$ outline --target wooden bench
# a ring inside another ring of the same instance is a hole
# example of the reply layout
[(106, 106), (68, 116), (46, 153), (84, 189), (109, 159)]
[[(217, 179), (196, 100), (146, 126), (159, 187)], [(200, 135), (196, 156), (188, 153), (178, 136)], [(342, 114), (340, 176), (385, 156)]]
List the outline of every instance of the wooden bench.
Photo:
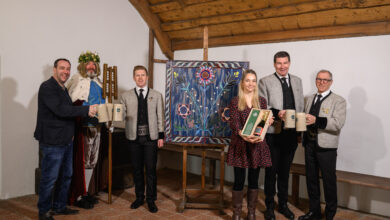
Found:
[[(338, 170), (336, 173), (337, 177), (337, 181), (357, 185), (374, 188), (386, 190), (390, 190), (390, 178), (376, 176), (356, 173)], [(290, 172), (292, 175), (292, 201), (294, 205), (299, 205), (299, 194), (300, 176), (306, 176), (305, 165), (301, 164), (297, 164), (293, 163), (290, 168)], [(217, 151), (212, 151), (207, 153), (206, 158), (214, 160), (214, 167), (211, 162), (210, 173), (210, 181), (214, 181), (215, 175), (215, 160), (219, 160), (221, 154)], [(170, 151), (179, 152), (183, 152), (181, 147), (166, 145), (168, 146), (164, 146), (165, 150)], [(201, 150), (193, 150), (187, 154), (197, 156), (202, 156)]]
[[(390, 178), (376, 176), (356, 173), (344, 171), (336, 170), (337, 181), (357, 185), (368, 187), (381, 189), (386, 190), (390, 190)], [(299, 188), (300, 176), (305, 176), (306, 174), (305, 169), (305, 165), (301, 164), (292, 164), (291, 167), (290, 172), (292, 175), (292, 200), (294, 205), (299, 205)]]

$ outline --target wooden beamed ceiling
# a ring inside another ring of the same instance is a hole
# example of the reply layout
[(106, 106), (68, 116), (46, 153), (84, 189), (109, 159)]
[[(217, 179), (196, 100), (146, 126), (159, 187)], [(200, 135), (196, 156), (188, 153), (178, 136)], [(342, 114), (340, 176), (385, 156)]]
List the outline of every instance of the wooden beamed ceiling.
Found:
[(168, 58), (173, 58), (173, 51), (177, 50), (202, 48), (203, 27), (208, 26), (209, 42), (209, 47), (261, 43), (333, 38), (390, 34), (390, 0), (129, 0), (139, 12), (156, 36), (161, 48)]

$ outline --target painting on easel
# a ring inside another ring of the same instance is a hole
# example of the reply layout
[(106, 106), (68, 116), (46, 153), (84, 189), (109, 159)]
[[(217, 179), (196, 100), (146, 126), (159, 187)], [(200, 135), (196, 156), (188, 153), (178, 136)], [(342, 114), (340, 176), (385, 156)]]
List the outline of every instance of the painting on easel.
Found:
[(198, 61), (168, 61), (166, 68), (165, 133), (165, 141), (171, 143), (211, 144), (229, 144), (231, 132), (227, 122), (229, 118), (229, 110), (227, 107), (233, 97), (237, 95), (238, 91), (238, 85), (243, 71), (249, 68), (249, 62)]

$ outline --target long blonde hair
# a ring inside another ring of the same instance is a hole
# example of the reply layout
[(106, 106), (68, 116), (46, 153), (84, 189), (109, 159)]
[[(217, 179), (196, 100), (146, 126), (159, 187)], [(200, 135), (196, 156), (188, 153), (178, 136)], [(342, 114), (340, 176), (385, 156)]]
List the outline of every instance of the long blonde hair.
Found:
[[(252, 74), (255, 75), (256, 81), (257, 83), (257, 75), (255, 71), (251, 69), (248, 69), (243, 72), (241, 80), (239, 85), (238, 96), (238, 108), (241, 112), (242, 111), (247, 107), (247, 104), (244, 95), (244, 84), (243, 86), (244, 80), (248, 74)], [(255, 108), (260, 108), (259, 97), (258, 92), (258, 88), (256, 85), (253, 93), (252, 100), (252, 107)]]

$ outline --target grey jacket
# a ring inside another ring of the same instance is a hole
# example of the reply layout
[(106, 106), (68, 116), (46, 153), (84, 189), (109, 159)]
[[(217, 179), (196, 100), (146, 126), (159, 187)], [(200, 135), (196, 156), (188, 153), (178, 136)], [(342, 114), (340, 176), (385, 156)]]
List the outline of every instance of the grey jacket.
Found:
[[(148, 114), (149, 132), (151, 140), (164, 139), (164, 130), (163, 105), (164, 107), (162, 94), (155, 90), (148, 88), (147, 105), (148, 110)], [(124, 106), (125, 120), (125, 124), (126, 138), (130, 140), (135, 140), (137, 137), (137, 127), (138, 105), (138, 99), (134, 88), (126, 92), (121, 95), (120, 101)]]
[[(259, 95), (263, 97), (267, 100), (268, 109), (274, 108), (272, 109), (283, 110), (283, 92), (282, 87), (280, 81), (275, 74), (272, 74), (267, 76), (260, 79), (258, 84), (259, 90)], [(296, 112), (303, 112), (304, 108), (304, 100), (302, 84), (301, 80), (299, 77), (289, 74), (290, 80), (291, 85), (294, 97), (295, 104), (295, 108)], [(266, 133), (276, 133), (274, 134), (280, 133), (282, 128), (281, 125), (282, 125), (281, 120), (276, 120), (275, 121), (272, 126), (271, 125)], [(274, 115), (276, 119), (277, 119), (277, 115)]]
[[(337, 148), (339, 141), (339, 137), (341, 129), (344, 125), (346, 118), (346, 100), (342, 97), (332, 92), (321, 104), (320, 111), (318, 117), (326, 118), (326, 127), (323, 129), (318, 128), (318, 137), (317, 135), (318, 146), (325, 148)], [(305, 112), (309, 113), (311, 107), (316, 94), (310, 96), (305, 98)], [(317, 118), (316, 124), (318, 120)]]

